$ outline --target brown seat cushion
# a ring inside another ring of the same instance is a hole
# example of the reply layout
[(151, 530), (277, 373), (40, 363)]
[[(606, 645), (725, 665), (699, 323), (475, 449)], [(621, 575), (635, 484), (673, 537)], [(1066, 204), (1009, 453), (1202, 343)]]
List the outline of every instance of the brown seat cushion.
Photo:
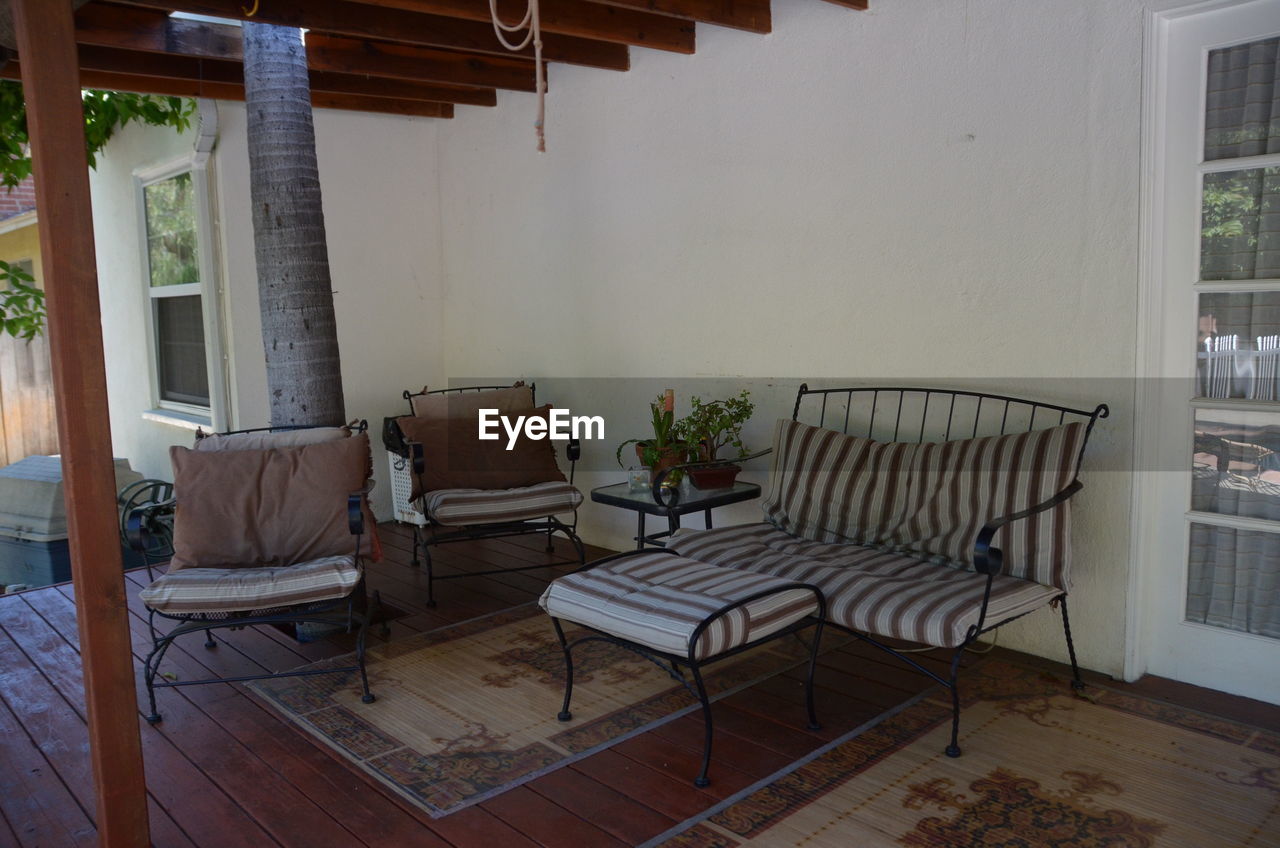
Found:
[[(426, 492), (444, 489), (510, 489), (566, 479), (556, 463), (554, 444), (550, 439), (532, 440), (520, 434), (512, 450), (506, 450), (508, 437), (500, 425), (498, 440), (479, 440), (478, 435), (478, 417), (473, 416), (457, 419), (429, 419), (410, 415), (397, 420), (407, 440), (422, 444), (424, 448), (425, 470), (422, 476), (414, 475), (412, 497), (416, 499)], [(511, 414), (544, 419), (548, 417), (550, 405)]]
[(524, 412), (534, 407), (533, 389), (519, 382), (508, 388), (473, 392), (469, 391), (414, 395), (410, 399), (413, 416), (434, 419), (475, 419), (480, 408), (497, 408), (502, 415)]
[[(170, 449), (178, 501), (175, 518), (173, 568), (209, 567), (214, 568), (282, 566), (353, 553), (355, 539), (349, 532), (346, 509), (348, 495), (364, 488), (372, 470), (368, 434), (362, 432), (347, 438), (298, 447), (207, 452), (175, 446)], [(372, 534), (374, 524), (365, 506), (366, 533)]]

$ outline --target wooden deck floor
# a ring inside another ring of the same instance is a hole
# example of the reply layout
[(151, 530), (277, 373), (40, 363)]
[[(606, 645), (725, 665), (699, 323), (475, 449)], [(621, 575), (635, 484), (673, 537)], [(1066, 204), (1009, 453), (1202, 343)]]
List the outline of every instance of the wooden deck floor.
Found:
[[(152, 728), (139, 717), (148, 779), (153, 841), (160, 846), (469, 846), (601, 848), (641, 844), (926, 688), (924, 677), (855, 645), (824, 657), (818, 700), (825, 728), (814, 733), (776, 718), (801, 715), (801, 682), (794, 674), (768, 680), (716, 704), (717, 735), (712, 787), (697, 790), (689, 784), (701, 751), (701, 719), (688, 715), (458, 813), (436, 820), (400, 801), (276, 715), (239, 685), (219, 684), (161, 691), (164, 721)], [(0, 597), (0, 845), (43, 846), (94, 844), (93, 802), (73, 594), (69, 584)], [(556, 568), (437, 583), (438, 608), (426, 609), (421, 573), (408, 565), (409, 535), (403, 527), (383, 525), (386, 560), (370, 571), (369, 584), (402, 614), (392, 622), (392, 640), (535, 599)], [(248, 673), (289, 668), (350, 649), (349, 636), (304, 645), (270, 629), (225, 633), (217, 651), (179, 643), (168, 654), (183, 675)], [(449, 545), (435, 556), (440, 573), (546, 562), (539, 539)], [(1133, 690), (1253, 723), (1280, 729), (1280, 709), (1168, 682), (1149, 679)], [(139, 665), (148, 643), (137, 591), (145, 584), (145, 573), (129, 573), (135, 658)]]

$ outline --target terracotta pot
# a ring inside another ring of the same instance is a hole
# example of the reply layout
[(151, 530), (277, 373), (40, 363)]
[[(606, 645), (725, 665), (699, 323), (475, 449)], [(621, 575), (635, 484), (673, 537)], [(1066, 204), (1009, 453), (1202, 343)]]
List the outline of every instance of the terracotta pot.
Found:
[(702, 490), (728, 488), (733, 486), (737, 475), (741, 470), (740, 466), (732, 464), (714, 466), (687, 470), (694, 488)]
[[(660, 472), (675, 465), (683, 464), (687, 453), (687, 448), (683, 445), (670, 445), (661, 449), (657, 461), (651, 468), (651, 481), (655, 479)], [(635, 447), (637, 457), (642, 465), (645, 464), (645, 446), (638, 444)]]

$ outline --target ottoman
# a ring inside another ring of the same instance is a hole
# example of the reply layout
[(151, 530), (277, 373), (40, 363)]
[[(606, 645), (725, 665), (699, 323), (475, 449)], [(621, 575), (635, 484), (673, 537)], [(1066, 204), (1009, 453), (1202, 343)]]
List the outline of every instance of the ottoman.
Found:
[[(566, 659), (566, 687), (561, 722), (573, 718), (569, 710), (573, 683), (572, 647), (587, 641), (602, 640), (618, 644), (657, 660), (665, 660), (673, 670), (688, 666), (704, 716), (705, 744), (701, 772), (693, 782), (698, 786), (707, 786), (713, 727), (709, 701), (701, 672), (702, 666), (814, 625), (806, 684), (806, 704), (810, 729), (818, 729), (813, 702), (813, 679), (826, 602), (818, 587), (788, 579), (705, 564), (662, 549), (631, 552), (599, 560), (578, 572), (552, 581), (539, 603), (551, 617)], [(592, 632), (569, 644), (560, 621), (568, 620)]]

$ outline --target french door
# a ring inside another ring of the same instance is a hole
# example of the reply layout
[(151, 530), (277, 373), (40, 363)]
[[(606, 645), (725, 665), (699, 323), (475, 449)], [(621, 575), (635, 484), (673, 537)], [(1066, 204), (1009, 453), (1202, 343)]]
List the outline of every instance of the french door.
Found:
[(1280, 58), (1280, 0), (1208, 4), (1188, 13), (1157, 16), (1152, 47), (1156, 50), (1152, 144), (1157, 177), (1151, 185), (1152, 243), (1147, 376), (1154, 378), (1140, 392), (1148, 401), (1140, 415), (1147, 467), (1141, 469), (1145, 576), (1138, 598), (1146, 623), (1141, 642), (1148, 672), (1280, 704)]

